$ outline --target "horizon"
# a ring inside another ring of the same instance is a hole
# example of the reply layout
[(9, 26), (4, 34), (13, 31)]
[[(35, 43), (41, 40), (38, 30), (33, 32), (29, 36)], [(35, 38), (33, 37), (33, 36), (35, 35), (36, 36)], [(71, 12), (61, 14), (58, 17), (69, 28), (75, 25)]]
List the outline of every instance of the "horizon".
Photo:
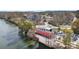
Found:
[(39, 10), (35, 11), (31, 10), (33, 11), (29, 10), (30, 11), (25, 10), (27, 11), (0, 11), (1, 12), (69, 12), (73, 11), (71, 12), (77, 11), (79, 10)]

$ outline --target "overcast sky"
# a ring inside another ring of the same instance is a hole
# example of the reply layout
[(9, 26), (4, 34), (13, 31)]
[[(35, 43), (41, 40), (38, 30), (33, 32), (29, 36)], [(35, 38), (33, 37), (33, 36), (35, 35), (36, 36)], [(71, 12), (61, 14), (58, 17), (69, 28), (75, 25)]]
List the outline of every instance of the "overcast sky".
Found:
[(0, 11), (38, 11), (51, 10), (79, 10), (79, 0), (0, 0)]

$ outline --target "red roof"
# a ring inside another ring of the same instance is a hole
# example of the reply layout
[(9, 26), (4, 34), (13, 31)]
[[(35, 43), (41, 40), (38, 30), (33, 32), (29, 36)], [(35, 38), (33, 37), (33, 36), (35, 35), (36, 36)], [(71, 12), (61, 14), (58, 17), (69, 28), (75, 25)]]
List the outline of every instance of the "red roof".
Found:
[(36, 30), (36, 33), (46, 37), (48, 38), (52, 38), (50, 37), (54, 34), (53, 33), (48, 31)]

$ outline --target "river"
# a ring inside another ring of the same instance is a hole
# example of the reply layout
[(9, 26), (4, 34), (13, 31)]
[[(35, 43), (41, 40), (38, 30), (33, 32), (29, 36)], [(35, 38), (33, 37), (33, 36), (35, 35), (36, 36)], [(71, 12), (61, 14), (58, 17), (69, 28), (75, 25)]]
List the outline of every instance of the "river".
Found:
[(32, 46), (34, 47), (27, 47), (30, 45), (26, 43), (28, 42), (24, 42), (27, 40), (22, 40), (25, 38), (22, 38), (19, 34), (19, 28), (13, 24), (10, 23), (5, 21), (2, 19), (0, 19), (0, 49), (19, 49), (26, 48), (24, 49), (29, 48), (35, 48), (36, 45)]
[[(35, 41), (33, 41), (29, 39), (28, 41), (26, 37), (22, 37), (22, 35), (20, 35), (20, 29), (16, 25), (13, 24), (4, 20), (4, 19), (0, 19), (0, 49), (35, 49), (36, 47), (37, 49), (48, 49), (49, 47), (46, 46), (40, 43)], [(33, 45), (29, 45), (33, 43)], [(31, 42), (29, 43), (29, 42)], [(26, 38), (26, 39), (25, 38)], [(25, 40), (24, 40), (25, 39)]]

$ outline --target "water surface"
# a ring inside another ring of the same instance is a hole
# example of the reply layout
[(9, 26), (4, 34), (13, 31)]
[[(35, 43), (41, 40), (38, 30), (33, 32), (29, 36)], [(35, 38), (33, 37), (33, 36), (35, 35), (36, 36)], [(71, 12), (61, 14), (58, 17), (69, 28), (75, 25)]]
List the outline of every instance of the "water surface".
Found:
[[(24, 42), (23, 38), (19, 35), (19, 28), (13, 24), (7, 22), (2, 19), (0, 19), (0, 49), (9, 49), (7, 48), (12, 49), (14, 48), (15, 49), (27, 48), (31, 48), (27, 46), (30, 44), (27, 44), (27, 42)], [(33, 46), (32, 48), (34, 48)], [(27, 39), (27, 38), (26, 37), (26, 39)]]

